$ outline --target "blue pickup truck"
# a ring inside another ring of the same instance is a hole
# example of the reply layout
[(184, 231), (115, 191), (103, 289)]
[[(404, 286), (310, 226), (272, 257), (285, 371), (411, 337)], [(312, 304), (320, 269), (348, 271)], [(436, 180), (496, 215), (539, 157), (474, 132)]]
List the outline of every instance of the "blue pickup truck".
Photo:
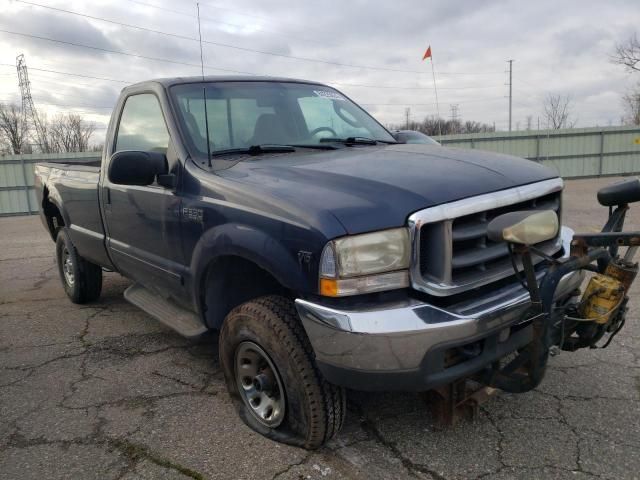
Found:
[[(242, 419), (253, 429), (273, 439), (314, 449), (338, 433), (345, 416), (345, 389), (423, 391), (489, 371), (502, 360), (533, 342), (530, 290), (522, 281), (509, 244), (487, 233), (490, 220), (515, 211), (553, 212), (556, 219), (561, 215), (563, 182), (553, 171), (533, 162), (498, 154), (400, 142), (385, 128), (341, 92), (320, 83), (268, 77), (196, 77), (146, 81), (124, 88), (112, 115), (101, 161), (83, 164), (38, 163), (35, 174), (42, 221), (55, 243), (61, 280), (70, 299), (75, 303), (96, 302), (101, 292), (103, 270), (114, 271), (132, 280), (124, 298), (188, 338), (218, 329), (220, 360), (228, 388)], [(573, 232), (563, 226), (537, 238), (530, 262), (539, 279), (553, 263), (568, 258)], [(565, 273), (553, 288), (554, 309), (570, 301), (583, 280), (582, 270)]]

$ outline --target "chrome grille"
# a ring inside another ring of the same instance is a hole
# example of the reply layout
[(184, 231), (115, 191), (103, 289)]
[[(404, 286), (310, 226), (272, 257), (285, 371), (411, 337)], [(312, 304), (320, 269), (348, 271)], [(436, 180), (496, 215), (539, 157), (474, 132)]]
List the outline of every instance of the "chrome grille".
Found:
[[(513, 271), (506, 244), (489, 241), (486, 235), (486, 227), (492, 219), (504, 213), (522, 210), (554, 210), (560, 217), (562, 180), (555, 179), (534, 184), (463, 200), (421, 211), (410, 217), (410, 226), (413, 232), (414, 248), (412, 271), (412, 283), (415, 288), (436, 295), (442, 296), (457, 293), (510, 276)], [(536, 246), (550, 256), (560, 250), (561, 242), (559, 237)], [(534, 257), (534, 261), (539, 262), (540, 258)]]

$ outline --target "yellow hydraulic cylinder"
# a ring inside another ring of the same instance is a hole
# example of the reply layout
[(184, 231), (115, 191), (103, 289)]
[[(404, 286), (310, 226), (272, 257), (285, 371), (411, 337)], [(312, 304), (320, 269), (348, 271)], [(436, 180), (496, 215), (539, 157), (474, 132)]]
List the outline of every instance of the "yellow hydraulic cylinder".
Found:
[(583, 295), (581, 305), (579, 311), (582, 318), (587, 319), (593, 319), (596, 323), (603, 324), (607, 323), (614, 312), (621, 302), (625, 293), (624, 285), (618, 280), (609, 276), (600, 274), (596, 274), (591, 278), (587, 287)]

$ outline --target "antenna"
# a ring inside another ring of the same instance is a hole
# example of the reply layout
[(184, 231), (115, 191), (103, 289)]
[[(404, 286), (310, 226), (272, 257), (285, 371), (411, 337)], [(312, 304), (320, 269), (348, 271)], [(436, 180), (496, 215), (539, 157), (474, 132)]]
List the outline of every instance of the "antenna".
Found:
[(196, 3), (197, 11), (198, 28), (199, 36), (200, 53), (201, 67), (201, 71), (203, 82), (204, 80), (204, 74), (203, 53), (202, 38), (201, 31), (200, 12), (199, 7), (199, 3)]
[[(211, 152), (209, 131), (208, 118), (207, 106), (206, 89), (206, 85), (203, 85), (203, 95), (204, 109), (205, 125), (206, 133), (207, 151), (207, 155), (208, 167), (212, 169), (211, 156)], [(204, 73), (203, 52), (202, 41), (199, 2), (196, 3), (197, 11), (198, 28), (199, 38), (200, 52), (201, 68), (201, 72), (203, 83), (204, 81)]]

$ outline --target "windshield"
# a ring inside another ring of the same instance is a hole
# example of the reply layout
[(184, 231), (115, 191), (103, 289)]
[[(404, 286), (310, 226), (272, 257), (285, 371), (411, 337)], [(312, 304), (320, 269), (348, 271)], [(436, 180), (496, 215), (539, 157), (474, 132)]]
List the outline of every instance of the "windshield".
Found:
[[(171, 93), (179, 111), (180, 120), (188, 137), (187, 141), (196, 156), (207, 158), (206, 127), (208, 122), (210, 149), (211, 153), (260, 145), (326, 146), (328, 141), (351, 138), (365, 138), (383, 142), (396, 142), (387, 130), (362, 109), (334, 89), (325, 86), (288, 82), (261, 82), (245, 81), (184, 84), (171, 87)], [(206, 94), (207, 123), (205, 121), (204, 98)]]

